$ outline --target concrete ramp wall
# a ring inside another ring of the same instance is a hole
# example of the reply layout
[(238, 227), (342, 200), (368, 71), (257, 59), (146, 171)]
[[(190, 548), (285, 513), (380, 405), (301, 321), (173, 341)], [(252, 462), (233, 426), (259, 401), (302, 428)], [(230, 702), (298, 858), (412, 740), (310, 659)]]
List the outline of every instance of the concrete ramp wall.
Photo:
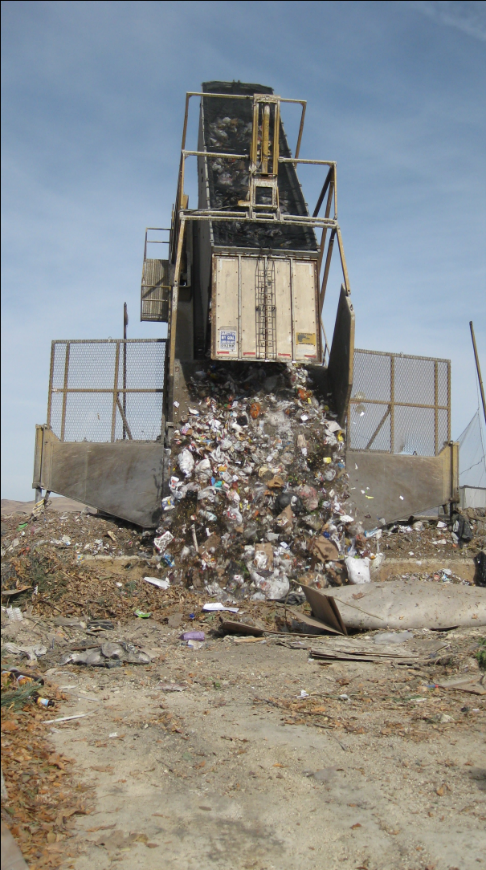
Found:
[(436, 456), (411, 456), (347, 449), (346, 468), (349, 475), (350, 497), (357, 514), (365, 529), (375, 528), (383, 518), (388, 523), (411, 516), (458, 499), (458, 444), (452, 441)]
[(36, 453), (33, 487), (68, 497), (146, 528), (156, 528), (161, 512), (164, 460), (164, 448), (161, 442), (120, 441), (112, 443), (74, 442), (61, 442), (48, 427), (37, 426)]

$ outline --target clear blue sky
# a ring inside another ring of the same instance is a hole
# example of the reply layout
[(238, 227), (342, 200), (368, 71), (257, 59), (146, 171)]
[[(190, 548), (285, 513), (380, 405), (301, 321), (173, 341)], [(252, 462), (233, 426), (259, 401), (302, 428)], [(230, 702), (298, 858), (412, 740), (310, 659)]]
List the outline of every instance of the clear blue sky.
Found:
[[(338, 160), (339, 211), (356, 313), (357, 347), (452, 358), (453, 370), (453, 437), (465, 428), (478, 404), (468, 322), (473, 320), (486, 376), (486, 2), (86, 2), (6, 2), (2, 2), (3, 77), (3, 304), (2, 331), (3, 497), (30, 499), (35, 423), (45, 423), (50, 339), (120, 336), (124, 300), (130, 308), (129, 337), (157, 337), (158, 325), (137, 322), (144, 227), (167, 225), (175, 191), (185, 90), (197, 90), (204, 79), (253, 81), (271, 85), (282, 95), (309, 100), (302, 155)], [(337, 275), (324, 314), (331, 334), (338, 283)], [(315, 201), (319, 179), (302, 178), (308, 201)]]

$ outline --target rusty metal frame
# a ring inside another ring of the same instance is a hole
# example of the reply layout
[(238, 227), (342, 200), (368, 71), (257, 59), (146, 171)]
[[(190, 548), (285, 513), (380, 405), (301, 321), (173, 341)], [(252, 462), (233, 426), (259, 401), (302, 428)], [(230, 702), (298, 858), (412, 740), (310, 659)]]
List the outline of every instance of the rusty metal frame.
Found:
[(186, 220), (182, 212), (180, 218), (180, 226), (177, 241), (174, 282), (170, 299), (170, 307), (168, 331), (169, 365), (167, 388), (167, 397), (168, 419), (170, 410), (173, 406), (174, 396), (174, 376), (176, 336), (179, 284), (182, 259), (183, 245)]
[(371, 446), (375, 440), (382, 428), (386, 420), (389, 415), (391, 416), (391, 406), (390, 402), (387, 406), (385, 413), (381, 419), (377, 427), (376, 427), (365, 448), (365, 450), (371, 449)]
[[(169, 245), (169, 250), (170, 252), (171, 240), (171, 228), (151, 227), (146, 227), (145, 231), (144, 250), (144, 255), (142, 273), (141, 291), (140, 298), (140, 321), (144, 320), (143, 315), (143, 304), (150, 291), (154, 289), (154, 285), (144, 283), (143, 278), (145, 274), (145, 266), (147, 259), (147, 246), (151, 244), (164, 244)], [(169, 239), (157, 240), (159, 239), (148, 239), (148, 234), (150, 231), (159, 232), (169, 232)], [(165, 290), (170, 294), (171, 289), (172, 289), (170, 284), (160, 284), (158, 289)], [(149, 322), (148, 318), (144, 318)]]
[[(178, 213), (183, 212), (188, 219), (200, 217), (210, 220), (235, 220), (253, 222), (259, 219), (257, 214), (252, 213), (255, 206), (251, 198), (239, 202), (240, 206), (248, 208), (250, 213), (246, 216), (240, 211), (228, 211), (222, 212), (215, 209), (186, 209), (183, 204), (186, 195), (184, 194), (185, 162), (188, 157), (201, 157), (215, 159), (248, 160), (251, 168), (253, 157), (247, 154), (192, 150), (182, 149), (181, 154), (181, 162), (176, 204)], [(329, 166), (332, 171), (335, 208), (335, 213), (332, 219), (327, 216), (324, 220), (318, 217), (319, 207), (312, 216), (306, 217), (299, 215), (266, 215), (262, 218), (266, 223), (276, 221), (282, 223), (300, 224), (302, 221), (305, 225), (316, 226), (337, 226), (337, 175), (336, 162), (327, 160), (292, 158), (278, 157), (278, 164), (299, 164), (321, 166)], [(257, 185), (262, 186), (264, 182), (260, 179)], [(276, 175), (276, 173), (265, 173), (269, 175)], [(267, 181), (267, 186), (274, 182)]]
[[(395, 441), (395, 409), (401, 407), (434, 410), (434, 455), (439, 455), (442, 449), (439, 443), (439, 411), (447, 411), (447, 442), (451, 441), (451, 361), (447, 359), (436, 358), (414, 355), (356, 349), (354, 353), (385, 357), (390, 360), (390, 399), (368, 399), (364, 397), (350, 397), (349, 406), (354, 405), (366, 404), (384, 407), (385, 412), (368, 442), (365, 448), (352, 447), (350, 442), (351, 430), (349, 425), (347, 431), (347, 444), (349, 449), (368, 451), (381, 430), (388, 416), (390, 417), (390, 451), (384, 451), (394, 455)], [(434, 363), (434, 403), (430, 404), (415, 402), (404, 402), (395, 400), (395, 363), (396, 359), (408, 359)], [(439, 362), (447, 365), (447, 405), (439, 404)]]
[[(254, 95), (218, 94), (214, 93), (194, 92), (186, 92), (185, 112), (184, 116), (182, 140), (181, 151), (185, 148), (187, 129), (189, 106), (189, 102), (192, 97), (219, 98), (241, 100), (254, 100)], [(277, 98), (279, 102), (283, 102), (291, 104), (298, 104), (302, 106), (301, 116), (296, 148), (295, 152), (297, 159), (299, 155), (304, 125), (307, 101), (298, 99), (283, 98), (269, 94), (260, 96), (266, 97), (268, 101), (275, 101)]]
[[(112, 394), (111, 429), (111, 442), (115, 442), (116, 422), (117, 409), (123, 422), (123, 435), (128, 437), (128, 440), (133, 440), (131, 429), (120, 396), (125, 399), (128, 394), (161, 394), (165, 393), (165, 388), (148, 388), (138, 387), (132, 388), (120, 387), (118, 383), (120, 372), (120, 349), (126, 350), (127, 345), (167, 344), (167, 339), (89, 339), (85, 340), (55, 340), (51, 342), (51, 355), (46, 424), (47, 428), (52, 428), (52, 395), (62, 393), (62, 404), (60, 434), (59, 441), (64, 442), (65, 437), (67, 410), (67, 399), (70, 394)], [(112, 387), (101, 388), (85, 387), (69, 387), (70, 351), (72, 345), (93, 345), (91, 344), (107, 345), (115, 344), (114, 382)], [(54, 376), (55, 348), (62, 345), (66, 347), (64, 362), (63, 387), (53, 387)]]
[(65, 440), (64, 439), (65, 431), (65, 424), (67, 405), (68, 382), (69, 372), (70, 348), (70, 344), (67, 344), (66, 349), (65, 357), (63, 389), (62, 419), (61, 422), (61, 441)]
[(162, 240), (148, 239), (147, 235), (149, 231), (166, 232), (172, 232), (170, 227), (163, 228), (159, 227), (146, 227), (145, 232), (144, 255), (144, 260), (147, 259), (147, 244), (170, 244), (170, 239), (166, 240)]

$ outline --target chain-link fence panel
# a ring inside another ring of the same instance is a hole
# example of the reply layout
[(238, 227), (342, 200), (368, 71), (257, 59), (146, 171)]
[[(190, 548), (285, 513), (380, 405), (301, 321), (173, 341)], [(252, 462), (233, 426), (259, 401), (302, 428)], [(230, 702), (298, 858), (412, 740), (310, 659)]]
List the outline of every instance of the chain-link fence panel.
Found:
[(409, 455), (436, 456), (450, 439), (450, 361), (423, 357), (359, 350), (354, 351), (354, 380), (348, 415), (347, 442), (349, 447), (355, 450), (368, 450)]
[(152, 442), (161, 436), (166, 360), (166, 339), (133, 339), (128, 340), (56, 341), (52, 343), (47, 423), (61, 441), (80, 441), (103, 442), (127, 439)]

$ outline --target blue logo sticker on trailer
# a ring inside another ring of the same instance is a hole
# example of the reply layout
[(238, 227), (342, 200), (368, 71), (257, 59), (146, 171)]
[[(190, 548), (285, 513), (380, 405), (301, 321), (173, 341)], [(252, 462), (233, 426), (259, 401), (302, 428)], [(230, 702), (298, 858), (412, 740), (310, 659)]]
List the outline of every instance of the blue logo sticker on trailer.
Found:
[(230, 351), (234, 352), (236, 348), (236, 330), (224, 329), (219, 329), (219, 346), (220, 350)]

